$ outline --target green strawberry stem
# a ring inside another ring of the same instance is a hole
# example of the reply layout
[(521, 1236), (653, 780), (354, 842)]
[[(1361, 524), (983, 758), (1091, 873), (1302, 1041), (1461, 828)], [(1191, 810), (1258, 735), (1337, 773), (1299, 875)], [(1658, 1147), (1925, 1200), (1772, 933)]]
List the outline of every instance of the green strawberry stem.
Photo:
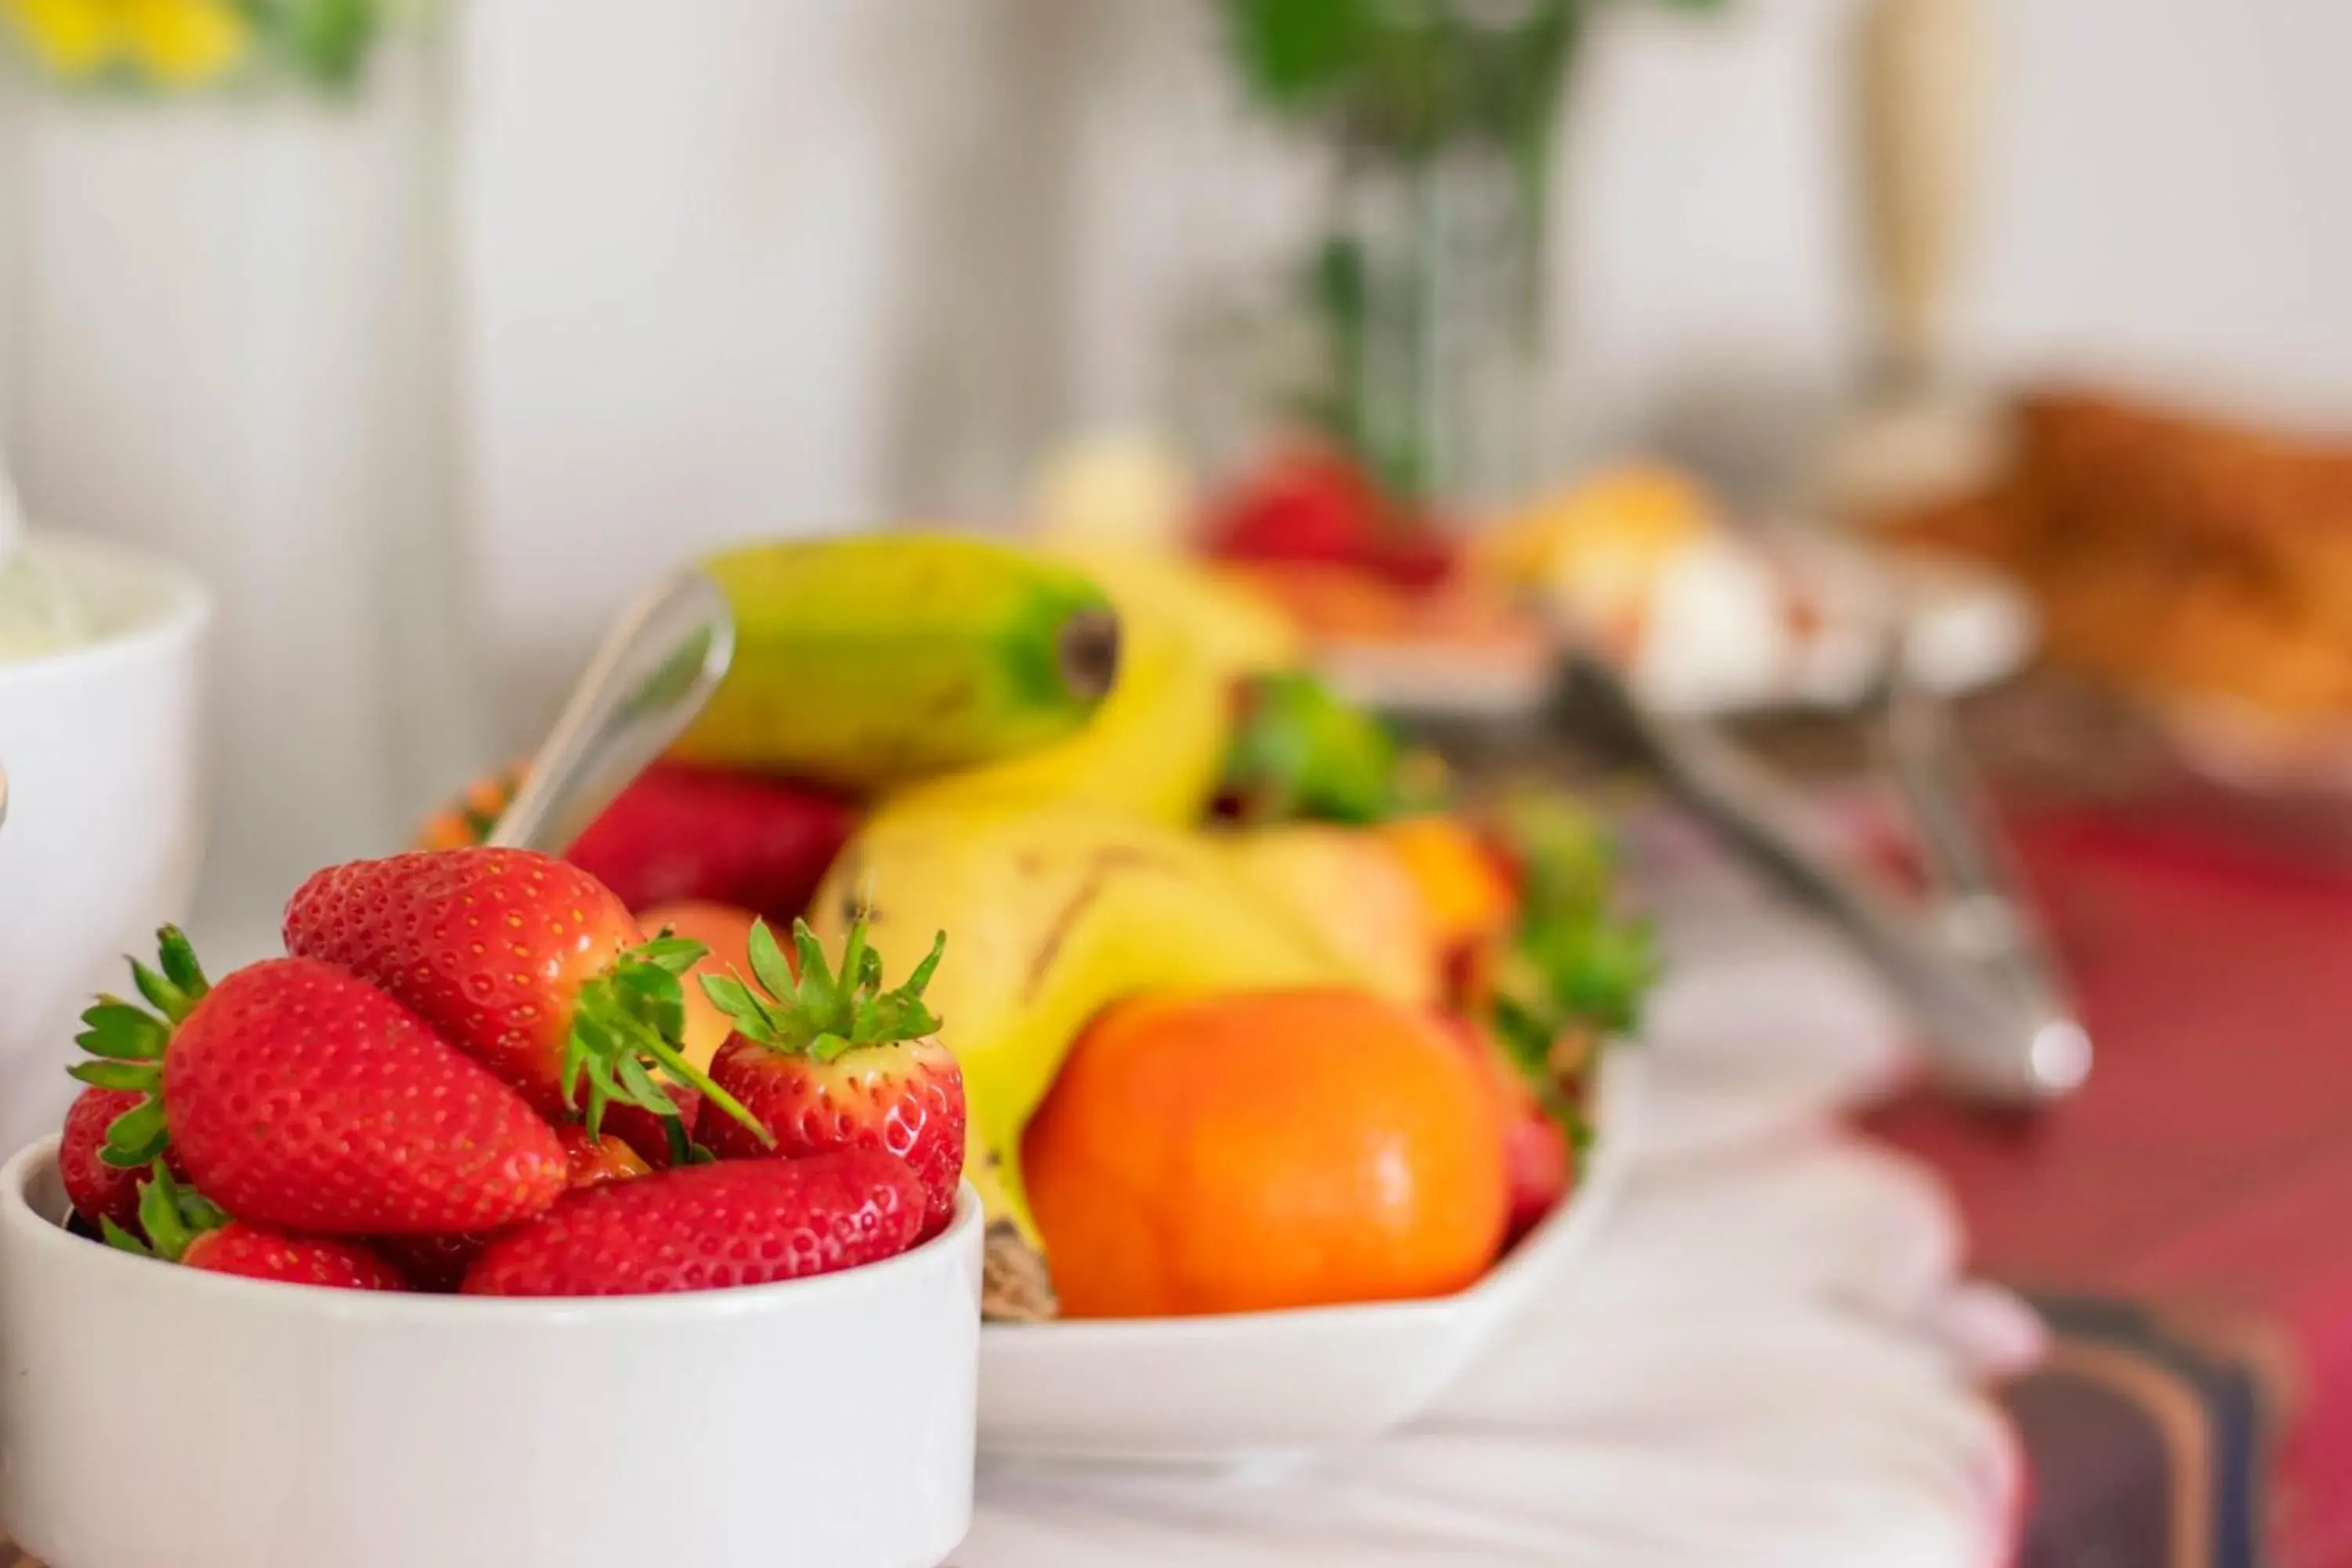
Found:
[(740, 1036), (775, 1050), (826, 1064), (855, 1048), (919, 1039), (937, 1032), (940, 1023), (921, 999), (943, 955), (946, 934), (939, 933), (929, 952), (898, 988), (884, 989), (881, 956), (867, 944), (867, 918), (862, 912), (852, 924), (837, 972), (830, 967), (820, 942), (804, 921), (794, 921), (793, 939), (800, 967), (796, 977), (766, 922), (755, 921), (749, 937), (749, 958), (764, 997), (737, 975), (700, 977), (705, 994), (730, 1017)]
[(1563, 1037), (1580, 1032), (1606, 1040), (1625, 1038), (1638, 1029), (1643, 1004), (1658, 977), (1660, 965), (1654, 931), (1646, 921), (1624, 917), (1614, 907), (1616, 879), (1613, 847), (1601, 824), (1562, 795), (1538, 793), (1506, 802), (1496, 826), (1520, 868), (1521, 906), (1499, 968), (1488, 1016), (1494, 1033), (1548, 1110), (1580, 1146), (1590, 1137), (1578, 1100), (1563, 1091), (1553, 1052)]
[(110, 1218), (101, 1219), (101, 1230), (107, 1244), (119, 1249), (174, 1263), (181, 1262), (196, 1237), (227, 1225), (228, 1215), (193, 1189), (181, 1187), (162, 1158), (153, 1161), (152, 1179), (140, 1184), (139, 1220), (145, 1238), (132, 1234)]
[(67, 1069), (77, 1080), (100, 1088), (140, 1093), (141, 1102), (110, 1123), (100, 1157), (109, 1165), (126, 1170), (145, 1167), (161, 1155), (169, 1141), (162, 1094), (162, 1064), (172, 1036), (210, 987), (188, 939), (176, 927), (166, 925), (157, 932), (160, 969), (152, 969), (135, 958), (129, 960), (136, 990), (154, 1009), (154, 1013), (107, 993), (81, 1016), (85, 1029), (75, 1040), (94, 1058)]
[(699, 942), (666, 934), (620, 954), (611, 966), (580, 988), (564, 1048), (560, 1088), (566, 1104), (577, 1106), (582, 1080), (586, 1082), (585, 1125), (592, 1137), (600, 1133), (605, 1108), (615, 1101), (635, 1105), (675, 1123), (681, 1119), (676, 1102), (646, 1068), (650, 1061), (675, 1081), (694, 1087), (713, 1105), (767, 1142), (773, 1137), (751, 1112), (685, 1057), (680, 1047), (684, 1025), (683, 975), (709, 951)]

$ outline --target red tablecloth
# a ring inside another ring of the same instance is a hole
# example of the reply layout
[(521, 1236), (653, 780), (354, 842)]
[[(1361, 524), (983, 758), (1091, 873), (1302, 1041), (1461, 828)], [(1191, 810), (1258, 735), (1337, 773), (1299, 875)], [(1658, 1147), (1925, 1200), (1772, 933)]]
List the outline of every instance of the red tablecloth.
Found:
[(2273, 1365), (2294, 1389), (2294, 1412), (2281, 1461), (2281, 1559), (2294, 1568), (2352, 1564), (2352, 877), (2249, 855), (2177, 826), (2066, 814), (2019, 823), (2020, 844), (2073, 975), (2100, 1055), (2095, 1080), (2074, 1101), (2035, 1118), (1987, 1118), (1922, 1095), (1874, 1118), (1874, 1130), (1936, 1164), (1957, 1190), (1982, 1269), (2029, 1285), (2161, 1304), (2236, 1343), (2250, 1363)]

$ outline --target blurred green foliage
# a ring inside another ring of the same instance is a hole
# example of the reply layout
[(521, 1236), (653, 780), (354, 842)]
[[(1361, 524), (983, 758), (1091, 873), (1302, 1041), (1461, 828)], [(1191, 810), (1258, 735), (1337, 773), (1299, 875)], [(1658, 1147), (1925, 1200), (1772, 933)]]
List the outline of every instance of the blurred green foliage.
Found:
[(1604, 1039), (1632, 1037), (1640, 1027), (1642, 1005), (1661, 971), (1653, 930), (1646, 921), (1624, 917), (1615, 906), (1620, 879), (1613, 840), (1601, 821), (1563, 794), (1539, 792), (1507, 801), (1497, 814), (1497, 832), (1518, 868), (1521, 900), (1518, 920), (1496, 976), (1493, 1020), (1498, 1037), (1529, 1077), (1540, 1085), (1552, 1072), (1551, 1053), (1563, 1037), (1586, 1034)]
[[(1230, 47), (1242, 77), (1265, 109), (1286, 120), (1335, 118), (1350, 138), (1398, 153), (1428, 152), (1465, 131), (1515, 141), (1551, 117), (1564, 70), (1587, 15), (1600, 0), (1221, 0)], [(1724, 0), (1651, 0), (1678, 9), (1701, 13), (1719, 9)]]
[[(1540, 245), (1549, 158), (1561, 96), (1586, 20), (1605, 0), (1219, 0), (1234, 67), (1255, 101), (1272, 118), (1328, 136), (1339, 153), (1342, 178), (1378, 169), (1407, 184), (1434, 180), (1442, 153), (1476, 149), (1503, 163), (1516, 185), (1528, 245)], [(1442, 246), (1426, 231), (1405, 243), (1427, 253), (1378, 263), (1342, 216), (1305, 263), (1299, 287), (1323, 333), (1327, 376), (1298, 393), (1299, 413), (1363, 460), (1395, 496), (1425, 501), (1448, 482), (1427, 429), (1400, 422), (1398, 409), (1426, 411), (1439, 398), (1423, 347), (1437, 332), (1431, 320)], [(1539, 314), (1540, 268), (1530, 266), (1517, 290), (1517, 337), (1533, 342)], [(1720, 10), (1727, 0), (1648, 0), (1694, 14)], [(1376, 332), (1389, 352), (1372, 351)]]
[(331, 90), (348, 90), (357, 85), (369, 53), (381, 30), (383, 7), (377, 0), (240, 0), (241, 6), (283, 66), (296, 75)]
[(1244, 689), (1240, 721), (1230, 745), (1221, 793), (1240, 820), (1257, 822), (1307, 819), (1354, 824), (1378, 822), (1401, 811), (1406, 795), (1401, 751), (1392, 734), (1372, 715), (1341, 699), (1315, 676), (1304, 671), (1280, 671), (1255, 679)]

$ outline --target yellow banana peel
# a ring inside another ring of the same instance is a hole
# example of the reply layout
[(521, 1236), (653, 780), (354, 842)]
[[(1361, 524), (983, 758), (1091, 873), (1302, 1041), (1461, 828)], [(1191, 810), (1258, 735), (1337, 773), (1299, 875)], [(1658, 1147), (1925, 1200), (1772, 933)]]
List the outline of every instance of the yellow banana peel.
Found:
[(926, 996), (962, 1068), (971, 1111), (971, 1169), (983, 1183), (993, 1217), (1010, 1219), (1035, 1245), (1018, 1162), (1020, 1137), (1080, 1031), (1105, 1006), (1130, 996), (1361, 984), (1360, 973), (1286, 910), (1255, 892), (1210, 837), (1081, 806), (976, 811), (898, 803), (876, 814), (839, 860), (819, 894), (813, 923), (828, 944), (841, 942), (856, 908), (869, 909), (869, 940), (891, 973), (918, 963), (939, 931), (950, 932), (945, 956)]
[(1307, 654), (1301, 628), (1280, 604), (1256, 587), (1195, 557), (1138, 546), (1055, 543), (1046, 551), (1082, 570), (1104, 589), (1125, 621), (1163, 624), (1191, 642), (1203, 657), (1237, 677), (1298, 667)]
[(1286, 911), (1350, 966), (1365, 990), (1407, 1006), (1434, 1006), (1442, 992), (1440, 952), (1418, 884), (1412, 872), (1381, 836), (1370, 830), (1323, 824), (1293, 824), (1233, 830), (1215, 838), (1243, 879), (1271, 904)]
[(1015, 757), (910, 784), (889, 797), (889, 807), (1003, 815), (1045, 806), (1080, 806), (1177, 827), (1198, 821), (1221, 780), (1233, 717), (1233, 675), (1164, 618), (1146, 614), (1129, 617), (1122, 607), (1124, 643), (1118, 676), (1101, 707), (1077, 733)]

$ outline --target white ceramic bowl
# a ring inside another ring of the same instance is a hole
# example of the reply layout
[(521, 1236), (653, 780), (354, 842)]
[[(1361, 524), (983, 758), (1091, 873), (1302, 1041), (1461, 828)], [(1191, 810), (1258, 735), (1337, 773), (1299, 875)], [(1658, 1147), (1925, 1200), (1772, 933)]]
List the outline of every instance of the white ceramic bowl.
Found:
[(97, 622), (93, 639), (55, 653), (0, 664), (0, 768), (7, 777), (6, 821), (0, 825), (0, 1157), (55, 1128), (75, 1089), (64, 1070), (73, 1055), (74, 1020), (97, 987), (125, 985), (121, 954), (152, 951), (156, 925), (183, 917), (197, 872), (202, 839), (202, 646), (211, 612), (205, 590), (184, 571), (142, 553), (89, 541), (36, 532), (26, 550), (68, 585)]
[(1572, 1287), (1572, 1268), (1614, 1200), (1630, 1158), (1643, 1064), (1630, 1047), (1606, 1057), (1595, 1111), (1596, 1139), (1577, 1191), (1480, 1281), (1455, 1295), (1433, 1300), (1187, 1318), (988, 1325), (982, 1331), (979, 1444), (984, 1458), (1123, 1464), (1225, 1465), (1262, 1460), (1380, 1436), (1426, 1411), (1510, 1322), (1549, 1293)]
[(894, 1260), (810, 1279), (726, 1291), (573, 1302), (379, 1295), (243, 1280), (152, 1264), (67, 1234), (52, 1143), (41, 1143), (0, 1167), (0, 1522), (50, 1568), (931, 1568), (961, 1540), (971, 1512), (982, 1219), (971, 1188), (948, 1233)]

